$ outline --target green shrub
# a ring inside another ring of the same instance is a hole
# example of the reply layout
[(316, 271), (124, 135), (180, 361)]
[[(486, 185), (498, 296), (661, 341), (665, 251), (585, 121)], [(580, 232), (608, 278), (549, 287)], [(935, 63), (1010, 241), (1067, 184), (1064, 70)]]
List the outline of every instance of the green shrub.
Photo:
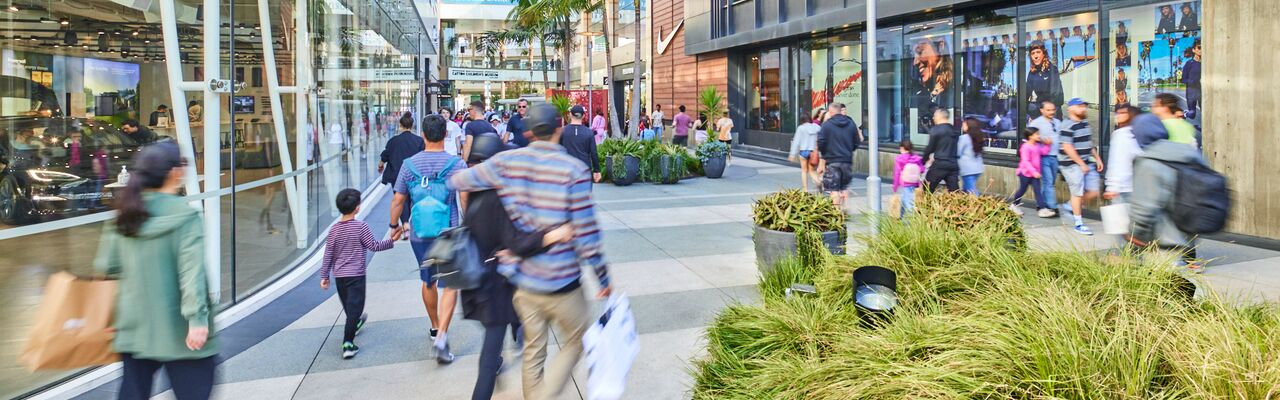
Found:
[(845, 214), (826, 197), (797, 189), (791, 189), (770, 194), (755, 201), (752, 208), (753, 221), (756, 225), (772, 230), (786, 232), (799, 232), (805, 230), (811, 230), (819, 232), (836, 231), (845, 231)]
[[(1211, 292), (1194, 303), (1179, 288), (1180, 275), (1165, 260), (1152, 254), (1106, 257), (1082, 251), (1039, 252), (1008, 245), (1012, 231), (1002, 215), (981, 204), (950, 214), (909, 216), (906, 222), (883, 220), (876, 237), (863, 237), (867, 249), (853, 256), (831, 257), (812, 265), (786, 260), (761, 279), (762, 305), (737, 305), (724, 310), (706, 331), (707, 355), (696, 362), (694, 399), (1270, 399), (1280, 393), (1280, 310), (1273, 305), (1235, 308)], [(889, 322), (877, 328), (863, 327), (851, 302), (851, 271), (862, 265), (881, 265), (897, 272), (900, 300)], [(818, 295), (781, 299), (781, 290), (792, 283), (811, 281), (818, 287)]]
[(722, 158), (727, 156), (729, 147), (727, 143), (716, 140), (707, 140), (698, 146), (696, 150), (697, 157), (702, 160), (705, 160), (713, 158)]

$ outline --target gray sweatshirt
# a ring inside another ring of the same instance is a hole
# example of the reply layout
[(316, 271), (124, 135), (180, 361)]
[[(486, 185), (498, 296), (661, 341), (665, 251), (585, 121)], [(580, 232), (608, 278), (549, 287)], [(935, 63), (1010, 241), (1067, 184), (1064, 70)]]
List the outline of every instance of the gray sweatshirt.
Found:
[(1195, 146), (1162, 140), (1147, 146), (1134, 162), (1133, 191), (1131, 195), (1130, 216), (1133, 227), (1133, 238), (1166, 247), (1194, 247), (1194, 235), (1178, 230), (1171, 219), (1168, 209), (1173, 202), (1177, 183), (1177, 171), (1164, 162), (1191, 163), (1206, 164)]

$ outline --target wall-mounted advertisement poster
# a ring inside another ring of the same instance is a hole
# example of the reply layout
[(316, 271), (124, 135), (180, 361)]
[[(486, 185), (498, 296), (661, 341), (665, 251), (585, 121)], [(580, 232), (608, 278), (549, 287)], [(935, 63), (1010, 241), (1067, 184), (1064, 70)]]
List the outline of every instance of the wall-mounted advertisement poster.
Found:
[(1111, 105), (1129, 104), (1148, 110), (1158, 93), (1170, 93), (1178, 96), (1185, 107), (1185, 115), (1194, 125), (1199, 125), (1202, 113), (1201, 100), (1201, 65), (1204, 54), (1201, 44), (1199, 16), (1201, 11), (1201, 1), (1177, 1), (1115, 10), (1111, 12), (1113, 41), (1116, 45), (1112, 53), (1111, 88)]
[(908, 26), (904, 33), (904, 43), (911, 58), (911, 64), (907, 66), (909, 79), (904, 91), (908, 97), (907, 103), (910, 120), (916, 126), (911, 135), (913, 142), (927, 143), (928, 128), (932, 126), (932, 113), (937, 109), (951, 110), (955, 107), (954, 98), (955, 69), (952, 53), (952, 44), (953, 32), (949, 30), (950, 20), (941, 20), (928, 23)]
[(988, 139), (984, 147), (991, 150), (1002, 151), (1012, 154), (1018, 146), (1017, 129), (1017, 40), (1016, 26), (1010, 21), (993, 26), (967, 27), (958, 30), (960, 36), (961, 106), (964, 118), (973, 118), (980, 122)]
[(1026, 116), (1029, 120), (1039, 117), (1039, 104), (1046, 100), (1052, 101), (1060, 110), (1067, 99), (1079, 98), (1097, 105), (1099, 71), (1097, 13), (1086, 13), (1068, 16), (1045, 18), (1029, 21), (1026, 25), (1025, 52), (1026, 74), (1024, 91)]
[(97, 118), (115, 123), (121, 122), (129, 117), (130, 113), (136, 114), (139, 109), (139, 98), (140, 66), (135, 64), (93, 59), (84, 59), (84, 88), (86, 103), (86, 110)]

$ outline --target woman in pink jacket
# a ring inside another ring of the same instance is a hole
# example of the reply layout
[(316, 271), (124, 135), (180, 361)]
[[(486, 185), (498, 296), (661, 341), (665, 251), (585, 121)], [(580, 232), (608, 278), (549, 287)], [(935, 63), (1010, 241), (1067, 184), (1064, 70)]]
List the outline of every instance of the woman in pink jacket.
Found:
[(602, 112), (597, 110), (591, 122), (591, 128), (595, 135), (595, 140), (597, 145), (601, 144), (606, 137), (606, 122)]
[[(1011, 208), (1017, 215), (1022, 216), (1024, 212), (1019, 208), (1022, 197), (1029, 188), (1040, 188), (1040, 164), (1042, 156), (1048, 155), (1050, 148), (1040, 141), (1040, 133), (1038, 129), (1033, 127), (1028, 127), (1023, 133), (1024, 141), (1019, 150), (1019, 161), (1017, 172), (1019, 179), (1019, 187), (1010, 200)], [(1048, 207), (1038, 190), (1031, 190), (1036, 197), (1038, 209), (1044, 209)]]

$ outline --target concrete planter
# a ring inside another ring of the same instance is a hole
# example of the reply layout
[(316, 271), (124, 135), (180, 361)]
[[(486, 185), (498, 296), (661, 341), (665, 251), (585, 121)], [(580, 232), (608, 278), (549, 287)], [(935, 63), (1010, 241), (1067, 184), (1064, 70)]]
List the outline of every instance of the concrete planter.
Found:
[(704, 160), (703, 167), (705, 176), (710, 179), (718, 179), (722, 177), (726, 167), (726, 159), (723, 157), (717, 157), (715, 158), (711, 158)]
[(624, 176), (613, 176), (613, 181), (616, 186), (628, 186), (638, 181), (640, 170), (640, 159), (637, 157), (628, 155), (623, 158)]
[(659, 183), (664, 184), (677, 184), (682, 177), (676, 174), (675, 171), (677, 166), (683, 164), (683, 158), (680, 156), (664, 156), (666, 155), (658, 157), (659, 166)]
[[(786, 258), (795, 256), (797, 252), (797, 238), (795, 233), (772, 230), (758, 226), (754, 226), (753, 237), (754, 246), (758, 268), (762, 274), (768, 273), (776, 263)], [(844, 247), (840, 233), (836, 231), (827, 231), (822, 234), (822, 239), (828, 250), (833, 254), (844, 254)]]

